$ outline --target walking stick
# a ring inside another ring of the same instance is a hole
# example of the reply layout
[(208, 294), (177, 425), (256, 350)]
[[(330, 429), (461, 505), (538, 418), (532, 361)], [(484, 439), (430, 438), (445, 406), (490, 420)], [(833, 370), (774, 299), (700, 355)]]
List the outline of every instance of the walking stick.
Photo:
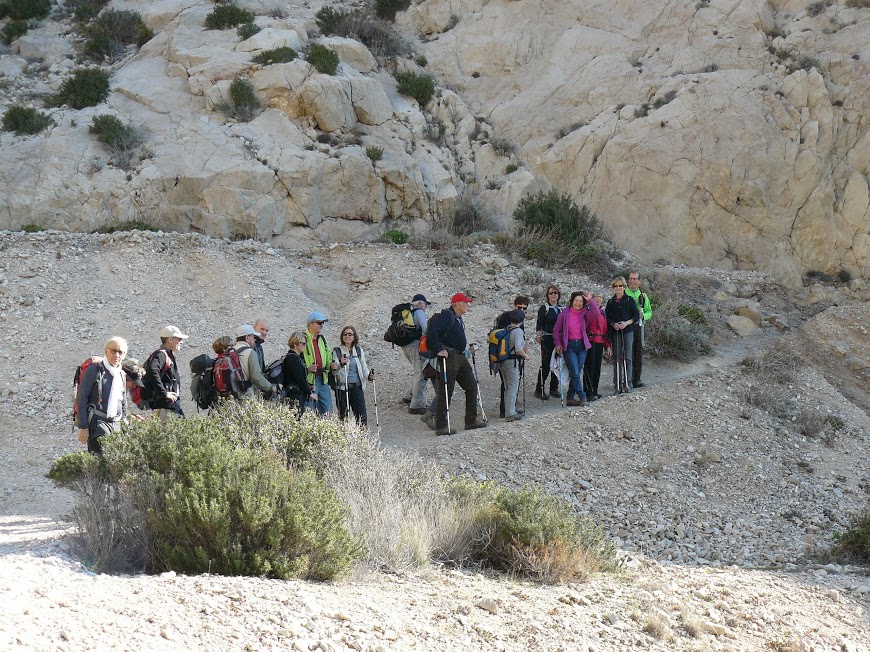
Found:
[(446, 366), (446, 358), (442, 358), (443, 366), (443, 377), (445, 396), (445, 402), (447, 421), (447, 429), (448, 435), (451, 431), (449, 412), (449, 405), (448, 386)]
[(541, 391), (541, 396), (540, 398), (543, 405), (543, 401), (544, 403), (545, 380), (543, 376), (543, 365), (539, 370), (539, 377), (541, 381), (540, 383)]
[(523, 410), (524, 416), (526, 411), (526, 397), (525, 376), (524, 372), (525, 368), (525, 360), (521, 359), (519, 361), (520, 369), (520, 373), (522, 385), (523, 393)]
[(616, 395), (620, 393), (620, 372), (619, 355), (617, 350), (619, 347), (619, 331), (617, 331), (614, 338), (614, 343), (613, 360), (614, 366), (615, 388)]
[(559, 382), (561, 403), (563, 410), (565, 407), (565, 392), (563, 380), (562, 367), (562, 356), (557, 356), (559, 373)]
[(377, 433), (379, 437), (380, 435), (379, 415), (378, 408), (377, 395), (376, 386), (376, 382), (374, 376), (374, 368), (370, 368), (370, 374), (372, 374), (372, 383), (373, 391), (376, 422)]
[(471, 352), (473, 367), (474, 374), (476, 383), (478, 404), (479, 404), (481, 410), (481, 414), (484, 422), (488, 424), (488, 420), (486, 416), (482, 401), (481, 393), (480, 390), (478, 373), (476, 367), (476, 358), (475, 351), (472, 347)]
[(627, 393), (628, 390), (628, 384), (629, 382), (627, 376), (627, 353), (625, 345), (624, 332), (624, 328), (622, 333), (623, 339), (623, 359), (622, 357), (624, 385)]

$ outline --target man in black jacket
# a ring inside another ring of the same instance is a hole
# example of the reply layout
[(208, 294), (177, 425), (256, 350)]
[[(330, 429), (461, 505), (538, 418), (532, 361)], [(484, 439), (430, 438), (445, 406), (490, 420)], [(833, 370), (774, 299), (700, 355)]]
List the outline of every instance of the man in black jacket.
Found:
[(477, 389), (474, 373), (466, 355), (467, 341), (462, 317), (468, 310), (473, 298), (461, 292), (452, 295), (450, 308), (444, 310), (432, 317), (427, 327), (427, 349), (436, 355), (437, 365), (435, 379), (436, 392), (438, 396), (436, 415), (436, 435), (455, 435), (456, 430), (448, 426), (447, 415), (448, 405), (445, 397), (450, 397), (457, 382), (466, 392), (465, 411), (465, 430), (486, 427), (486, 422), (477, 420)]

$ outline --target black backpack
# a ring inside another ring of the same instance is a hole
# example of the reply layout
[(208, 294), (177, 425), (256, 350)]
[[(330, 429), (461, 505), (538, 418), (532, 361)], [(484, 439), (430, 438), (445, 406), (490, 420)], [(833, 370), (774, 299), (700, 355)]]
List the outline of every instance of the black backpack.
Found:
[(422, 329), (413, 322), (413, 313), (416, 309), (409, 303), (402, 303), (393, 307), (391, 313), (391, 323), (384, 335), (384, 340), (393, 344), (400, 346), (408, 345), (418, 339), (422, 336)]
[(219, 398), (216, 386), (214, 381), (213, 368), (215, 359), (204, 353), (192, 359), (189, 364), (192, 376), (191, 387), (191, 395), (198, 409), (206, 410), (213, 406)]

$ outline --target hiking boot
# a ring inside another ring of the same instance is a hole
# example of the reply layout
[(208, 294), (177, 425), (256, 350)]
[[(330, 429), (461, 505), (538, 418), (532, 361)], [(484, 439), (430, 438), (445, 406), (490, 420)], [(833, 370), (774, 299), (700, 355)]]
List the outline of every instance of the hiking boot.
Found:
[(554, 390), (550, 389), (549, 396), (555, 398), (561, 398), (561, 395), (558, 390)]
[(645, 387), (645, 384), (641, 382), (637, 382), (639, 383), (633, 384), (634, 389), (635, 388), (640, 388)]
[(402, 398), (402, 402), (409, 405), (411, 402), (412, 401), (412, 397), (408, 396)]
[(572, 407), (577, 406), (585, 405), (585, 401), (586, 400), (582, 401), (578, 399), (572, 398), (566, 401), (566, 406)]
[(471, 430), (476, 429), (488, 427), (488, 423), (484, 421), (477, 421), (465, 425), (465, 430)]
[(409, 414), (418, 415), (422, 415), (426, 414), (428, 408), (422, 407), (413, 408), (415, 407), (409, 407), (407, 411), (408, 411)]
[(537, 388), (534, 393), (534, 397), (538, 399), (545, 400), (545, 395), (542, 389), (541, 388)]
[(523, 414), (517, 413), (506, 417), (505, 421), (508, 422), (512, 422), (521, 420), (523, 418)]
[(452, 428), (449, 429), (445, 427), (446, 428), (437, 429), (435, 432), (436, 436), (448, 436), (457, 434), (457, 430)]
[(434, 430), (436, 429), (435, 414), (427, 411), (424, 415), (421, 416), (421, 421), (431, 429)]
[(594, 401), (601, 397), (599, 395), (592, 393), (588, 394), (587, 395), (587, 399), (590, 403)]

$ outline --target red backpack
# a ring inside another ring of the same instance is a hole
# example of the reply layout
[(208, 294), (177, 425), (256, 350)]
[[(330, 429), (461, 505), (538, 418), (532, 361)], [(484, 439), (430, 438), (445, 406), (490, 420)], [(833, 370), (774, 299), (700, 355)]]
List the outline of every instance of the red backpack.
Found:
[(240, 350), (229, 349), (220, 354), (214, 364), (212, 371), (214, 379), (214, 384), (219, 396), (225, 398), (232, 396), (237, 398), (237, 394), (233, 390), (233, 378), (241, 391), (246, 391), (252, 385), (246, 378), (238, 353), (252, 347), (242, 347)]
[[(77, 399), (79, 385), (86, 369), (92, 364), (100, 364), (95, 362), (93, 357), (89, 357), (80, 365), (76, 369), (73, 381), (74, 390), (73, 411), (73, 422), (77, 420)], [(98, 373), (97, 382), (99, 397), (99, 403), (102, 404), (102, 384), (100, 375)]]

